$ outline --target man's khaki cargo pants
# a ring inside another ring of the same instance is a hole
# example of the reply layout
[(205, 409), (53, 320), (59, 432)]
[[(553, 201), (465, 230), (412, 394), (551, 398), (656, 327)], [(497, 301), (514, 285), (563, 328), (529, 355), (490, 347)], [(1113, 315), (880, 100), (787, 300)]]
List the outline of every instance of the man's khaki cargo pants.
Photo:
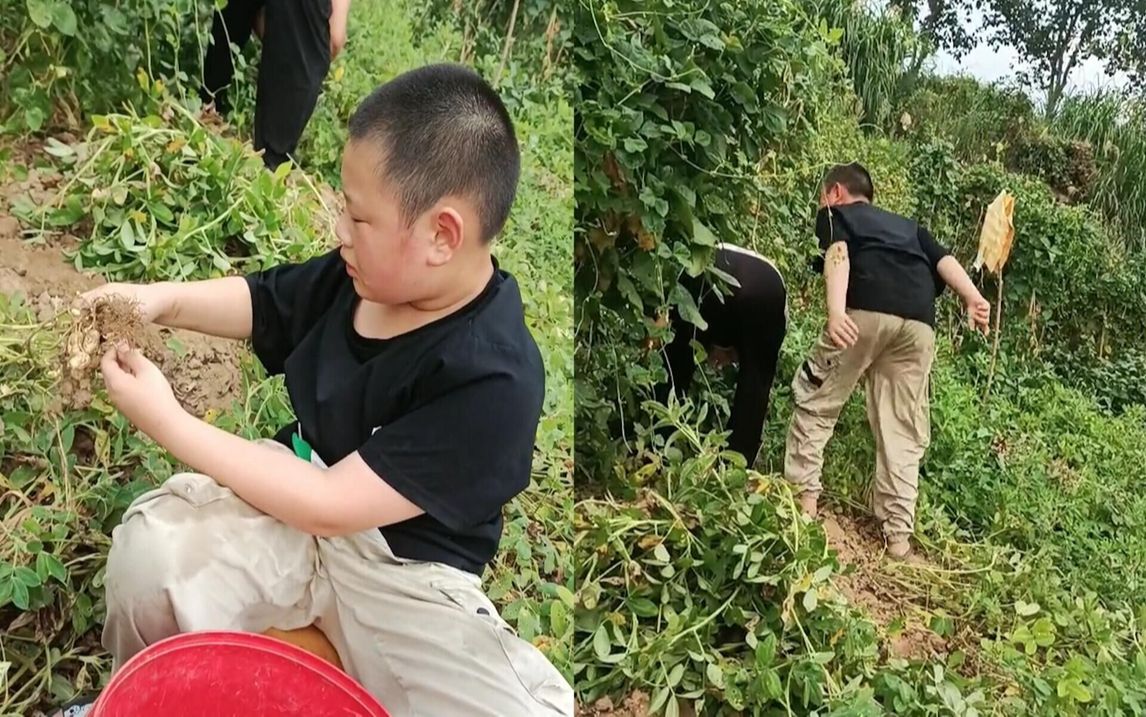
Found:
[(832, 434), (839, 415), (860, 379), (866, 377), (866, 407), (876, 446), (876, 464), (872, 492), (872, 509), (888, 540), (913, 534), (920, 462), (930, 442), (929, 375), (934, 356), (934, 332), (927, 324), (882, 313), (848, 310), (859, 331), (859, 340), (848, 349), (839, 349), (824, 332), (809, 357), (798, 369), (792, 385), (795, 407), (786, 442), (785, 475), (799, 495), (818, 496), (822, 490), (821, 479), (824, 448)]

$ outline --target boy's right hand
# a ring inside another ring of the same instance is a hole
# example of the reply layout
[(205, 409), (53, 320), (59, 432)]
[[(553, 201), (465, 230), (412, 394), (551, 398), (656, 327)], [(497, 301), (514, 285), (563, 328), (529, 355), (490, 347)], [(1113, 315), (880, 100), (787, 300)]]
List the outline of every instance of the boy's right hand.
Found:
[(77, 305), (84, 305), (104, 296), (118, 295), (136, 303), (140, 312), (143, 322), (149, 324), (157, 321), (169, 307), (160, 285), (154, 284), (109, 283), (84, 293), (77, 300)]
[(838, 348), (844, 349), (849, 348), (857, 342), (859, 337), (859, 330), (857, 324), (845, 313), (829, 314), (826, 332)]
[(990, 316), (991, 304), (981, 295), (977, 294), (969, 298), (965, 303), (971, 328), (979, 330), (986, 336), (989, 332)]

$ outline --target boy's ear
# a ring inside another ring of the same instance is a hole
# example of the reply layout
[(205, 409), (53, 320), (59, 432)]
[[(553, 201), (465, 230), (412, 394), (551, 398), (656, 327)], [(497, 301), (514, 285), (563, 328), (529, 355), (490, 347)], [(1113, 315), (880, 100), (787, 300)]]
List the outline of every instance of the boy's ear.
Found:
[(433, 223), (434, 238), (433, 242), (436, 249), (440, 250), (445, 255), (451, 255), (459, 250), (462, 244), (464, 236), (464, 221), (459, 211), (454, 207), (447, 205), (440, 205), (434, 212), (432, 219)]

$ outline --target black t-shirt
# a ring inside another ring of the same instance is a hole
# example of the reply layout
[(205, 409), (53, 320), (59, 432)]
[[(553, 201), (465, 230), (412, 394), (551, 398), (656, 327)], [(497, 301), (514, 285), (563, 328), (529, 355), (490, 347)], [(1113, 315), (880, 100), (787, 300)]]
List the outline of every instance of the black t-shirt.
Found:
[(916, 222), (865, 202), (851, 204), (819, 209), (816, 220), (816, 233), (821, 251), (826, 251), (834, 242), (845, 241), (848, 247), (850, 270), (847, 297), (847, 308), (885, 313), (935, 326), (935, 300), (946, 286), (938, 272), (938, 263), (950, 252), (935, 241), (930, 233)]
[(333, 465), (355, 451), (392, 488), (425, 511), (422, 516), (380, 528), (395, 554), (408, 559), (441, 562), (478, 575), (495, 555), (502, 532), (502, 507), (529, 484), (534, 444), (544, 400), (544, 368), (539, 350), (525, 324), (522, 300), (516, 280), (494, 264), (494, 274), (484, 292), (463, 309), (413, 331), (385, 340), (363, 338), (352, 326), (359, 299), (337, 250), (301, 264), (279, 266), (247, 277), (252, 296), (254, 352), (271, 375), (282, 373), (298, 423), (284, 427), (275, 438), (289, 447), (297, 429), (325, 465)]

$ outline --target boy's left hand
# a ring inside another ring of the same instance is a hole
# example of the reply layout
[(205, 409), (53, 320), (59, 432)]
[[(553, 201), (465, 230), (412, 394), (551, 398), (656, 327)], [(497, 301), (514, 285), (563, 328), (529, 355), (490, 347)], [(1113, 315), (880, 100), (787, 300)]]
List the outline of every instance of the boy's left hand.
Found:
[(123, 346), (108, 350), (101, 362), (101, 369), (111, 402), (139, 429), (153, 438), (160, 427), (183, 409), (175, 398), (171, 385), (157, 366), (136, 349)]

